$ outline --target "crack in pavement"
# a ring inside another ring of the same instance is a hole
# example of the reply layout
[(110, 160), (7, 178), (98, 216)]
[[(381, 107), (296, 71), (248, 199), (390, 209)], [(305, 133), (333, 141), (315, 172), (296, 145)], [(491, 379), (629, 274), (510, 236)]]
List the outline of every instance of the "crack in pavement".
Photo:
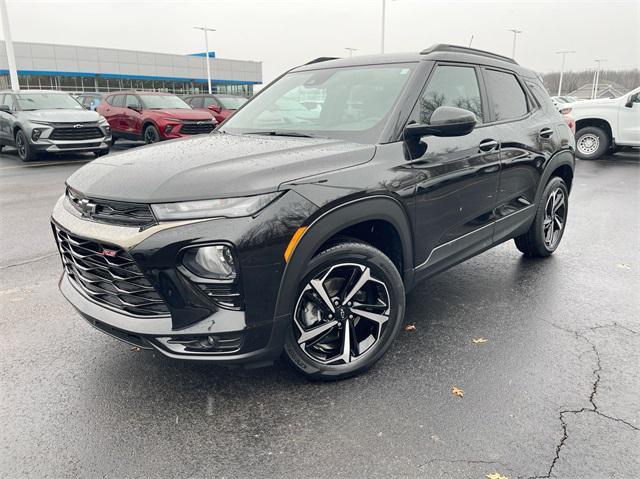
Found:
[(573, 331), (562, 327), (548, 321), (544, 320), (543, 321), (563, 331), (573, 334), (577, 339), (586, 341), (591, 347), (596, 358), (596, 368), (592, 371), (595, 377), (589, 398), (590, 408), (585, 407), (578, 410), (562, 410), (559, 414), (559, 419), (561, 423), (563, 435), (556, 448), (555, 456), (546, 475), (529, 476), (529, 479), (549, 479), (557, 462), (560, 457), (560, 453), (568, 438), (567, 428), (567, 424), (564, 418), (565, 414), (580, 414), (584, 412), (591, 412), (607, 419), (622, 423), (636, 431), (640, 431), (640, 428), (622, 419), (613, 417), (605, 414), (598, 410), (595, 400), (602, 370), (600, 354), (595, 344), (584, 335), (581, 331), (593, 330), (608, 327), (619, 327), (634, 333), (635, 332), (627, 328), (616, 323), (609, 325), (596, 326), (592, 328), (585, 328), (577, 331)]
[(51, 253), (38, 257), (20, 262), (11, 264), (4, 266), (0, 267), (0, 270), (4, 270), (6, 269), (29, 264), (45, 260), (50, 258), (59, 254), (57, 251), (52, 253)]

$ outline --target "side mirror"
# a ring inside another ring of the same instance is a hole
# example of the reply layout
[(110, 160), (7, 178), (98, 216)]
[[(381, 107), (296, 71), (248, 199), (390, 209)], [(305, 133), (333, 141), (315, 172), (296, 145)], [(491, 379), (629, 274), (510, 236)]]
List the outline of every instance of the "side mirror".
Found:
[(11, 113), (11, 110), (9, 106), (7, 105), (0, 105), (0, 111), (6, 112), (7, 113)]
[(631, 95), (627, 98), (626, 104), (625, 102), (625, 107), (629, 108), (633, 108), (633, 104), (638, 101), (638, 93)]
[(429, 135), (441, 137), (448, 137), (463, 136), (469, 134), (475, 127), (477, 122), (475, 114), (470, 111), (460, 108), (445, 106), (440, 106), (432, 113), (429, 124), (410, 124), (405, 127), (405, 137), (420, 137)]
[(221, 112), (221, 108), (219, 106), (212, 104), (207, 108), (212, 111), (216, 113), (220, 113)]
[(429, 124), (421, 124), (415, 123), (406, 125), (403, 136), (405, 141), (406, 149), (410, 159), (418, 158), (424, 155), (428, 146), (421, 142), (421, 138), (428, 135), (442, 137), (448, 137), (463, 136), (468, 134), (475, 128), (477, 121), (475, 114), (470, 111), (456, 107), (440, 106), (432, 113)]

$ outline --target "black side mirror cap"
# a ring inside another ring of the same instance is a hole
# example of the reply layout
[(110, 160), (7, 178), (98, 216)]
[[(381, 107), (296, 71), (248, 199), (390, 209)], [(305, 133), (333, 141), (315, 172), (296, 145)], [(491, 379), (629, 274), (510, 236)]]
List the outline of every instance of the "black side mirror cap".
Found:
[(9, 106), (7, 105), (0, 105), (0, 111), (3, 111), (7, 113), (11, 113), (11, 110)]
[(469, 134), (475, 128), (477, 121), (475, 114), (471, 111), (459, 108), (446, 106), (440, 106), (432, 113), (429, 124), (410, 124), (406, 126), (404, 131), (405, 137), (420, 137), (429, 135), (433, 136), (446, 137), (463, 136)]
[[(627, 98), (627, 102), (625, 103), (625, 107), (630, 108), (632, 108), (634, 103), (637, 101), (638, 94), (637, 93), (633, 95), (631, 95)], [(0, 108), (1, 110), (1, 106)]]

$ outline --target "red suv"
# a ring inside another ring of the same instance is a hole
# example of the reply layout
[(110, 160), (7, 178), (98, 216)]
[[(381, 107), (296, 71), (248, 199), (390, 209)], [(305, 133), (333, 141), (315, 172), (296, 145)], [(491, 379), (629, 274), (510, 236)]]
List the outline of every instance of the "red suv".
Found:
[(95, 110), (107, 119), (112, 131), (113, 141), (119, 138), (135, 140), (143, 140), (147, 143), (153, 143), (163, 140), (211, 132), (217, 124), (211, 113), (195, 110), (176, 95), (161, 93), (127, 92), (119, 92), (107, 95)]
[(201, 94), (197, 95), (188, 95), (182, 98), (194, 109), (210, 111), (218, 123), (220, 123), (230, 116), (238, 109), (248, 101), (248, 99), (240, 96), (216, 94)]

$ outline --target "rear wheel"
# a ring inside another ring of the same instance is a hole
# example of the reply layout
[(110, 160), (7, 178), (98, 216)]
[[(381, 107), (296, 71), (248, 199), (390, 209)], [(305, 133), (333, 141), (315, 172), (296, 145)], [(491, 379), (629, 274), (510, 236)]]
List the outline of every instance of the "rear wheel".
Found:
[(546, 186), (540, 200), (534, 220), (529, 230), (524, 234), (515, 238), (516, 247), (527, 256), (536, 257), (545, 257), (551, 255), (558, 247), (563, 236), (566, 225), (568, 210), (568, 189), (563, 179), (558, 177), (553, 177)]
[(18, 129), (15, 140), (17, 152), (19, 157), (23, 162), (27, 162), (35, 160), (38, 156), (29, 143), (23, 131)]
[(326, 249), (311, 260), (299, 288), (293, 316), (293, 322), (286, 339), (285, 352), (293, 367), (311, 379), (324, 380), (336, 380), (355, 375), (369, 368), (384, 355), (399, 332), (405, 311), (405, 298), (402, 280), (394, 264), (378, 249), (360, 242), (348, 241)]
[(609, 149), (610, 139), (607, 133), (601, 128), (589, 126), (590, 127), (581, 128), (576, 134), (576, 154), (580, 159), (592, 160), (601, 157)]
[(144, 134), (143, 135), (144, 141), (146, 144), (150, 144), (155, 143), (160, 141), (160, 136), (159, 132), (156, 127), (152, 125), (148, 125), (144, 130)]

